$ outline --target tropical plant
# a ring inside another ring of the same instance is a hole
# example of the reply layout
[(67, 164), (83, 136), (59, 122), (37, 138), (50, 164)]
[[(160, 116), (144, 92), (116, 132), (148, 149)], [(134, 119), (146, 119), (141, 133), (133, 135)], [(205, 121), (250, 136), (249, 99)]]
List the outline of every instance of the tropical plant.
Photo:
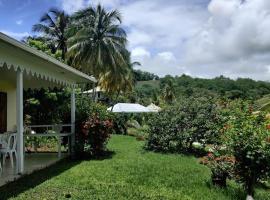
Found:
[(113, 73), (117, 73), (122, 66), (126, 67), (128, 64), (125, 58), (128, 53), (126, 47), (127, 40), (126, 37), (126, 32), (121, 27), (122, 17), (120, 13), (116, 10), (108, 12), (100, 4), (96, 7), (92, 7), (79, 11), (72, 16), (71, 28), (69, 30), (70, 35), (69, 42), (69, 56), (73, 58), (73, 65), (81, 69), (85, 72), (93, 74), (98, 78), (100, 74)]
[(261, 112), (254, 114), (253, 110), (251, 105), (245, 103), (241, 103), (235, 110), (232, 110), (231, 115), (226, 125), (226, 129), (223, 140), (231, 151), (235, 158), (236, 163), (235, 166), (235, 179), (244, 185), (245, 188), (248, 195), (253, 196), (254, 194), (254, 188), (257, 183), (263, 180), (269, 179), (270, 175), (269, 173), (270, 169), (270, 135), (269, 128), (270, 130), (269, 121), (267, 118), (265, 113)]
[(163, 90), (163, 98), (166, 103), (171, 104), (175, 98), (175, 93), (173, 85), (173, 81), (168, 81), (168, 84), (167, 82)]
[(67, 50), (67, 38), (66, 33), (69, 22), (69, 16), (63, 11), (61, 11), (55, 8), (51, 8), (48, 12), (43, 15), (40, 20), (40, 23), (34, 25), (32, 29), (34, 32), (38, 32), (42, 33), (44, 38), (49, 42), (49, 47), (51, 47), (53, 53), (57, 50), (61, 50), (62, 54), (61, 56), (64, 61), (65, 61), (65, 57)]

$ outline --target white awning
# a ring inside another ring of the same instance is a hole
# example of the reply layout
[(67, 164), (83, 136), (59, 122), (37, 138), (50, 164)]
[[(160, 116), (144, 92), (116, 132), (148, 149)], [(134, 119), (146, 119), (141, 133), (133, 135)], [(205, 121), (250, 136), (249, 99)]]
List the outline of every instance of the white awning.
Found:
[(37, 88), (51, 86), (49, 87), (62, 85), (63, 86), (73, 86), (81, 83), (96, 82), (96, 79), (92, 76), (83, 73), (69, 66), (42, 52), (30, 47), (29, 46), (10, 37), (0, 32), (0, 61), (1, 79), (5, 78), (10, 81), (16, 78), (10, 73), (18, 70), (22, 71), (24, 75), (25, 87), (30, 88)]
[(139, 104), (123, 103), (119, 103), (115, 105), (114, 106), (107, 109), (109, 111), (111, 111), (115, 113), (141, 113), (152, 112), (149, 109)]

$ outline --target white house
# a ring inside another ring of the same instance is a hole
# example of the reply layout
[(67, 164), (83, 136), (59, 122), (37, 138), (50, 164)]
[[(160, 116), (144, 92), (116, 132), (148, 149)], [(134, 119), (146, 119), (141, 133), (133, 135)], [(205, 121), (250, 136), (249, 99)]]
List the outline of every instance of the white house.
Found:
[(13, 131), (17, 133), (18, 142), (17, 143), (17, 149), (18, 157), (17, 161), (19, 174), (24, 172), (24, 154), (23, 133), (24, 129), (23, 124), (23, 89), (34, 88), (63, 87), (68, 87), (73, 88), (71, 98), (71, 119), (72, 131), (73, 137), (75, 130), (75, 94), (74, 90), (78, 84), (91, 82), (96, 82), (95, 78), (87, 75), (45, 54), (22, 43), (1, 33), (0, 34), (0, 132)]

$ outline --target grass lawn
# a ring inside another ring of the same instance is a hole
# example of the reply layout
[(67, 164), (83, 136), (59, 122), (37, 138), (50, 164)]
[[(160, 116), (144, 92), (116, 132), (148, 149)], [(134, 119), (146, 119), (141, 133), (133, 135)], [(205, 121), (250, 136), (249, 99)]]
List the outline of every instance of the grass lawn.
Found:
[[(95, 160), (79, 162), (71, 162), (63, 161), (54, 166), (23, 178), (17, 182), (8, 184), (0, 189), (0, 199), (31, 199), (29, 200), (70, 199), (78, 200), (85, 199), (102, 199), (106, 200), (111, 199), (115, 200), (126, 199), (132, 200), (133, 199), (168, 199), (191, 200), (226, 200), (230, 199), (235, 200), (240, 199), (244, 199), (244, 195), (241, 189), (235, 183), (230, 182), (228, 188), (223, 190), (215, 188), (209, 183), (210, 173), (206, 167), (199, 164), (196, 158), (177, 155), (166, 155), (142, 151), (143, 142), (136, 141), (135, 138), (126, 136), (113, 136), (109, 144), (109, 149), (115, 152), (112, 158), (108, 158), (103, 160)], [(263, 200), (270, 199), (270, 192), (260, 189), (257, 192), (256, 200)]]

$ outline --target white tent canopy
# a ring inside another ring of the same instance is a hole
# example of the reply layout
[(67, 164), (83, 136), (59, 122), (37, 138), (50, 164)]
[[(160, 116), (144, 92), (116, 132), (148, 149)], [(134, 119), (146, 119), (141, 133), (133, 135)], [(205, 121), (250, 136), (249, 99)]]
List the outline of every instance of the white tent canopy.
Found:
[(106, 91), (100, 88), (102, 87), (97, 86), (99, 87), (94, 88), (96, 89), (87, 90), (89, 91), (84, 91), (83, 94), (93, 94), (95, 92), (104, 92)]
[(125, 103), (119, 103), (115, 105), (114, 106), (107, 109), (109, 111), (111, 111), (115, 113), (140, 113), (153, 112), (148, 109), (148, 108), (143, 106), (139, 104)]
[(148, 109), (153, 112), (157, 112), (161, 111), (161, 108), (152, 103), (148, 106), (147, 107)]

